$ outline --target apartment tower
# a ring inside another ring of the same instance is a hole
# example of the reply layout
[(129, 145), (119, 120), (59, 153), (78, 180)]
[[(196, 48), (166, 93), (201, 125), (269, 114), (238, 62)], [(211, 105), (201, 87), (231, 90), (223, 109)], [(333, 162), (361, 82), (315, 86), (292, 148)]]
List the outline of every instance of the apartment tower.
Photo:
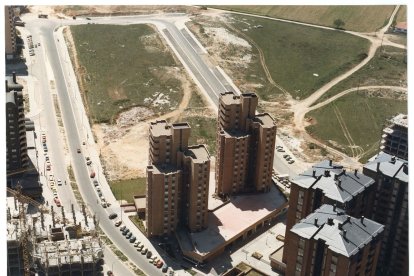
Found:
[(27, 153), (27, 149), (26, 130), (25, 123), (24, 104), (23, 99), (22, 92), (10, 91), (6, 93), (6, 143), (7, 151), (6, 149), (7, 163), (7, 172), (10, 172), (29, 167), (29, 158)]
[(378, 258), (380, 251), (382, 234), (384, 226), (374, 221), (363, 217), (357, 218), (345, 215), (345, 211), (332, 205), (324, 204), (291, 228), (289, 237), (285, 240), (286, 268), (286, 275), (301, 275), (305, 276), (312, 275), (347, 275), (351, 276), (358, 275), (375, 275)]
[(389, 121), (389, 125), (383, 129), (383, 131), (380, 150), (384, 152), (402, 159), (408, 160), (408, 120), (407, 115), (403, 114), (399, 114), (393, 118)]
[(225, 92), (220, 94), (218, 115), (217, 144), (216, 181), (216, 194), (222, 197), (226, 197), (230, 195), (245, 192), (266, 192), (270, 189), (276, 133), (276, 126), (272, 117), (266, 113), (256, 115), (256, 108), (258, 104), (258, 96), (254, 93), (242, 93), (239, 97), (233, 92)]
[(363, 169), (363, 173), (375, 179), (376, 193), (372, 214), (369, 218), (385, 225), (384, 235), (381, 252), (379, 259), (378, 271), (379, 275), (408, 275), (408, 173), (408, 163), (407, 161), (385, 153), (380, 153), (366, 164)]
[[(287, 212), (286, 231), (286, 238), (290, 235), (290, 229), (302, 219), (306, 217), (324, 204), (330, 204), (345, 210), (349, 215), (358, 217), (361, 216), (369, 216), (372, 209), (375, 193), (374, 180), (356, 170), (352, 172), (346, 171), (341, 165), (333, 163), (332, 160), (324, 160), (291, 180), (291, 191), (289, 199), (289, 207)], [(283, 255), (283, 261), (286, 262), (286, 255)]]
[(189, 228), (191, 232), (199, 231), (205, 228), (207, 224), (208, 191), (210, 162), (210, 156), (204, 145), (188, 146), (191, 128), (187, 123), (182, 123), (170, 124), (163, 120), (150, 123), (149, 135), (149, 165), (147, 169), (146, 204), (146, 210), (147, 236), (155, 236), (173, 233), (179, 224)]
[(14, 13), (13, 9), (9, 6), (5, 6), (4, 8), (5, 16), (5, 49), (6, 59), (12, 59), (16, 51), (16, 33), (14, 21)]

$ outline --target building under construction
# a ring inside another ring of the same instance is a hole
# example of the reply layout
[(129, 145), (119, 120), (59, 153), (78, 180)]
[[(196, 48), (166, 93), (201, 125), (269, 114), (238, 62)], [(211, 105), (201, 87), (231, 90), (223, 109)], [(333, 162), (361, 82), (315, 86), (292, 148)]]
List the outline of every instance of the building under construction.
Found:
[(80, 212), (73, 209), (66, 213), (63, 207), (58, 210), (52, 206), (44, 208), (38, 205), (39, 209), (17, 200), (13, 197), (7, 197), (7, 231), (8, 275), (12, 276), (17, 275), (32, 275), (36, 273), (40, 275), (101, 275), (103, 260), (103, 253), (101, 243), (95, 230), (98, 224), (95, 218), (92, 218), (86, 215), (85, 208)]

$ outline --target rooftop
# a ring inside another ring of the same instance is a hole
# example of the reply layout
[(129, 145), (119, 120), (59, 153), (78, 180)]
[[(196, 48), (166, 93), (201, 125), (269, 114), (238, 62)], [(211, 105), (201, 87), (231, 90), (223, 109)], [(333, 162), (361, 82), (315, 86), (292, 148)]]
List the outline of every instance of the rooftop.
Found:
[(405, 114), (398, 114), (398, 115), (394, 117), (389, 121), (392, 123), (399, 126), (407, 128), (408, 126), (408, 116)]
[(22, 91), (23, 89), (23, 85), (19, 83), (14, 81), (15, 76), (6, 76), (5, 78), (7, 82), (6, 92), (14, 90), (17, 91)]
[(364, 166), (364, 170), (365, 169), (375, 172), (379, 171), (383, 174), (389, 177), (394, 177), (398, 179), (403, 182), (408, 183), (408, 161), (399, 158), (383, 152), (381, 152), (373, 158)]
[(187, 150), (184, 153), (185, 156), (188, 156), (192, 158), (194, 163), (202, 163), (206, 162), (210, 160), (210, 156), (205, 146), (203, 145), (192, 145), (194, 146), (189, 146)]
[(169, 124), (164, 120), (157, 120), (159, 121), (151, 122), (150, 125), (150, 133), (153, 137), (166, 136), (171, 135), (171, 132), (169, 128)]
[(407, 29), (407, 22), (397, 22), (397, 25), (396, 23), (395, 28), (402, 29), (408, 30)]
[[(272, 213), (282, 208), (287, 201), (283, 194), (272, 184), (270, 192), (250, 195), (240, 195), (231, 197), (230, 202), (221, 206), (212, 212), (208, 212), (208, 227), (203, 231), (189, 234), (191, 240), (183, 241), (183, 239), (181, 244), (183, 251), (194, 251), (200, 255), (206, 255), (216, 250), (224, 245), (224, 244), (240, 235), (247, 229), (267, 217)], [(180, 230), (179, 234), (182, 240), (185, 236)]]
[(186, 122), (182, 122), (184, 123), (173, 123), (172, 126), (173, 129), (183, 129), (190, 128), (190, 125)]
[(344, 203), (350, 201), (355, 196), (361, 193), (375, 182), (373, 179), (361, 173), (356, 172), (348, 172), (340, 165), (332, 163), (330, 160), (324, 160), (303, 173), (292, 179), (291, 182), (306, 189), (320, 189), (324, 194), (327, 197), (338, 202)]
[(324, 240), (330, 250), (347, 257), (354, 255), (384, 230), (384, 226), (374, 221), (364, 218), (355, 218), (345, 215), (344, 211), (331, 205), (325, 204), (308, 216), (292, 227), (291, 231), (305, 239)]
[(239, 104), (241, 103), (240, 98), (240, 96), (238, 96), (233, 92), (224, 92), (220, 94), (220, 99), (227, 105)]
[(258, 114), (254, 117), (253, 121), (256, 122), (260, 123), (262, 126), (267, 127), (274, 127), (275, 125), (274, 118), (273, 120), (272, 116), (267, 113), (261, 113), (263, 114)]
[(175, 167), (177, 166), (172, 165), (168, 163), (164, 163), (159, 165), (154, 164), (147, 166), (148, 171), (149, 170), (152, 170), (154, 174), (170, 174), (175, 173), (181, 171)]

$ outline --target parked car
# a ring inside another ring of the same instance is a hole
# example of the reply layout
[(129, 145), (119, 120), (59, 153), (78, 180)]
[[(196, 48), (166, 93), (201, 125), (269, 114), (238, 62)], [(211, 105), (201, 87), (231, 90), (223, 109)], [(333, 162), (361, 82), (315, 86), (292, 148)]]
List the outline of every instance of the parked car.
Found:
[(140, 245), (140, 241), (136, 241), (134, 244), (134, 247), (138, 247)]
[(55, 196), (54, 201), (57, 206), (57, 207), (61, 207), (61, 203), (58, 197), (56, 197)]
[(118, 220), (115, 224), (116, 227), (120, 226), (122, 223), (122, 221)]
[(137, 248), (138, 253), (139, 252), (142, 251), (142, 250), (144, 246), (143, 245), (139, 245)]
[(77, 150), (77, 153), (81, 153), (81, 149), (79, 147)]
[(130, 243), (134, 243), (136, 241), (136, 237), (134, 236), (133, 235), (130, 239)]
[(167, 272), (168, 268), (168, 267), (165, 263), (162, 267), (162, 271), (163, 273)]
[(102, 203), (101, 201), (101, 205), (103, 208), (107, 208), (108, 206), (106, 202), (104, 200)]
[(151, 258), (152, 254), (151, 250), (150, 252), (149, 250), (146, 255), (147, 258)]
[(156, 264), (157, 268), (161, 268), (163, 266), (163, 262), (160, 260), (158, 260), (157, 265)]
[(57, 179), (57, 183), (59, 187), (60, 186), (62, 185), (62, 181), (59, 179)]
[(87, 165), (91, 165), (92, 161), (90, 160), (89, 159), (86, 163)]
[(145, 247), (141, 252), (142, 255), (145, 255), (148, 251), (147, 247), (146, 249)]
[(120, 227), (120, 231), (124, 231), (126, 228), (125, 224), (124, 226)]
[(114, 275), (112, 271), (108, 271), (107, 274), (109, 276), (113, 276)]
[(96, 174), (95, 173), (93, 170), (90, 174), (90, 178), (94, 178)]
[(118, 216), (117, 215), (116, 213), (112, 213), (109, 215), (109, 219), (114, 219)]
[(126, 238), (129, 239), (132, 237), (132, 233), (130, 232), (126, 234)]
[(93, 180), (93, 183), (95, 187), (99, 185), (99, 182), (97, 180)]
[(291, 160), (288, 161), (289, 164), (291, 164), (295, 162), (292, 158)]

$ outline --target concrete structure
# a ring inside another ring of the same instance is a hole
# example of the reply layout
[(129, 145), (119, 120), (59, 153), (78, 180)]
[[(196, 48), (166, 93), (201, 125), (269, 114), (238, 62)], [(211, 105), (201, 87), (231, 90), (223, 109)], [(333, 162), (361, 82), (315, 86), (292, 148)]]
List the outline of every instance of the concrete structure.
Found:
[(225, 202), (218, 206), (213, 202), (214, 190), (212, 187), (210, 193), (208, 219), (208, 224), (206, 229), (202, 231), (194, 233), (189, 233), (183, 229), (179, 229), (176, 233), (177, 239), (184, 255), (189, 258), (201, 263), (212, 260), (219, 255), (224, 252), (226, 248), (236, 243), (243, 241), (254, 234), (258, 230), (270, 224), (271, 221), (275, 221), (277, 217), (285, 212), (287, 207), (287, 199), (275, 185), (271, 185), (268, 193), (259, 193), (251, 195), (243, 195), (231, 196), (229, 201)]
[(380, 150), (391, 155), (394, 155), (399, 158), (406, 160), (408, 160), (408, 120), (407, 115), (403, 114), (399, 114), (393, 118), (388, 122), (390, 123), (385, 129), (384, 127), (383, 131)]
[(273, 161), (273, 154), (275, 145), (276, 131), (276, 126), (272, 117), (266, 113), (256, 115), (256, 109), (258, 102), (258, 98), (256, 94), (252, 93), (244, 93), (238, 96), (233, 92), (220, 93), (218, 117), (217, 149), (216, 174), (216, 194), (222, 198), (225, 198), (234, 194), (246, 192), (266, 192), (270, 190)]
[(23, 97), (22, 92), (12, 91), (6, 93), (6, 135), (7, 157), (7, 173), (26, 168), (29, 166), (29, 158), (27, 152), (26, 130), (25, 125), (25, 119)]
[(285, 242), (285, 250), (284, 254), (287, 256), (286, 269), (286, 275), (375, 275), (377, 262), (380, 251), (381, 241), (381, 236), (384, 229), (383, 225), (363, 217), (357, 218), (345, 215), (345, 211), (331, 205), (324, 204), (314, 212), (298, 223), (290, 230), (291, 234)]
[(385, 229), (378, 270), (381, 275), (408, 275), (408, 178), (408, 162), (385, 153), (381, 153), (369, 161), (364, 167), (363, 173), (375, 179), (376, 193), (372, 214), (370, 218), (385, 225)]
[(4, 8), (5, 20), (5, 49), (6, 59), (13, 59), (14, 55), (16, 51), (16, 33), (14, 21), (14, 13), (13, 9), (9, 6), (5, 6)]
[(17, 77), (15, 71), (14, 73), (13, 71), (11, 76), (6, 76), (6, 92), (14, 91), (18, 91), (18, 92), (23, 90), (23, 85), (17, 82)]
[(149, 160), (150, 164), (147, 168), (146, 209), (146, 222), (147, 236), (173, 234), (179, 223), (192, 232), (200, 231), (206, 227), (207, 223), (208, 190), (210, 163), (210, 157), (208, 151), (203, 145), (193, 146), (188, 146), (188, 140), (190, 136), (190, 126), (186, 123), (169, 124), (165, 121), (157, 121), (150, 124), (150, 139)]
[[(102, 247), (99, 239), (96, 234), (95, 228), (97, 223), (94, 218), (89, 217), (81, 212), (69, 212), (65, 213), (62, 207), (58, 211), (52, 207), (48, 210), (42, 207), (40, 212), (32, 206), (28, 206), (27, 204), (21, 205), (12, 197), (7, 197), (7, 231), (8, 275), (22, 275), (23, 267), (23, 245), (24, 243), (30, 257), (28, 258), (29, 264), (39, 275), (96, 275), (102, 260)], [(20, 208), (24, 208), (23, 212), (25, 216), (20, 218)]]

